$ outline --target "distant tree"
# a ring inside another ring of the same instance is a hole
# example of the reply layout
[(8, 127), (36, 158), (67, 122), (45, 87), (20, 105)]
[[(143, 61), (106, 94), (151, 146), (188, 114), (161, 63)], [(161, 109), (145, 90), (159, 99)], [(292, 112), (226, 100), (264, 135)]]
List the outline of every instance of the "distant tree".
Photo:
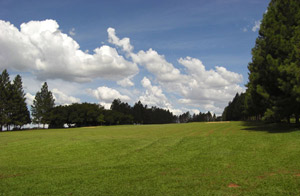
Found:
[(0, 128), (2, 132), (4, 126), (7, 126), (8, 130), (11, 119), (10, 121), (10, 116), (9, 112), (10, 108), (10, 101), (9, 103), (11, 85), (9, 75), (6, 69), (5, 69), (0, 76)]
[(126, 124), (126, 118), (124, 114), (115, 110), (106, 110), (104, 114), (104, 120), (107, 126), (108, 125), (115, 125)]
[(48, 90), (48, 86), (46, 82), (45, 82), (42, 87), (40, 92), (37, 92), (34, 101), (33, 99), (33, 104), (31, 107), (32, 114), (33, 118), (33, 122), (39, 124), (43, 124), (43, 128), (45, 128), (45, 124), (49, 124), (51, 122), (50, 119), (50, 113), (52, 109), (53, 109), (55, 105), (55, 101), (53, 97), (52, 92)]
[(109, 111), (105, 113), (105, 120), (106, 124), (129, 124), (133, 123), (142, 124), (158, 124), (171, 123), (176, 122), (176, 117), (168, 110), (156, 107), (154, 107), (148, 108), (146, 104), (145, 107), (139, 100), (132, 108), (128, 103), (122, 102), (119, 100), (121, 99), (116, 99), (112, 101), (111, 110), (112, 112)]
[(104, 109), (101, 105), (95, 104), (83, 103), (86, 104), (86, 111), (87, 109), (86, 115), (87, 119), (86, 120), (86, 124), (89, 126), (95, 126), (100, 124), (101, 123), (100, 119), (101, 121), (101, 115), (103, 115), (103, 111)]
[(179, 116), (179, 122), (182, 123), (186, 123), (190, 121), (192, 117), (191, 116), (189, 112), (185, 112), (187, 113), (184, 113), (180, 115)]
[(112, 102), (110, 109), (113, 110), (117, 111), (121, 110), (121, 105), (122, 103), (120, 99), (114, 99)]
[(111, 105), (111, 110), (117, 111), (127, 115), (129, 115), (133, 112), (130, 110), (132, 110), (130, 105), (127, 103), (123, 102), (122, 103), (120, 99), (114, 99)]
[[(191, 116), (190, 117), (188, 121), (189, 122), (203, 122), (216, 121), (217, 119), (216, 114), (212, 115), (210, 111), (209, 111), (206, 113), (199, 112), (199, 114), (195, 114), (195, 113)], [(181, 119), (181, 122), (185, 122), (187, 120), (182, 120), (188, 115), (185, 113), (181, 115), (180, 114), (179, 119)]]
[(101, 126), (102, 125), (105, 123), (104, 115), (105, 114), (101, 113), (98, 118), (98, 124), (99, 122)]
[(146, 109), (146, 114), (147, 118), (144, 119), (144, 123), (147, 124), (161, 124), (172, 123), (176, 122), (175, 116), (168, 110), (156, 107), (153, 106), (153, 107)]
[(134, 118), (134, 122), (138, 124), (143, 124), (144, 120), (145, 112), (146, 109), (140, 101), (136, 102), (138, 103), (135, 103), (132, 109), (132, 113)]
[(74, 126), (80, 127), (83, 122), (84, 122), (83, 117), (84, 119), (84, 114), (83, 114), (81, 109), (80, 108), (80, 104), (78, 103), (72, 103), (74, 104), (70, 105), (66, 108), (67, 112), (67, 118), (66, 125), (67, 123), (69, 127)]
[(67, 122), (68, 115), (67, 111), (68, 113), (67, 107), (69, 106), (63, 106), (59, 105), (61, 106), (57, 106), (52, 109), (51, 110), (49, 113), (50, 120), (49, 124), (49, 128), (64, 128), (64, 124), (68, 123)]
[(102, 124), (104, 120), (103, 114), (104, 109), (101, 105), (89, 103), (74, 103), (74, 104), (67, 106), (64, 107), (65, 111), (66, 118), (65, 124), (69, 124), (68, 125), (70, 128), (72, 124), (73, 125), (77, 127), (88, 126), (94, 126)]
[(222, 116), (217, 116), (216, 121), (222, 121)]
[(25, 94), (23, 90), (22, 79), (20, 75), (17, 75), (14, 80), (12, 85), (11, 86), (11, 102), (10, 106), (11, 112), (11, 117), (12, 123), (15, 127), (16, 128), (21, 129), (22, 126), (31, 122), (30, 115), (29, 111), (27, 107)]
[(213, 117), (211, 113), (210, 112), (209, 110), (206, 115), (206, 120), (207, 122), (212, 121)]
[(231, 102), (230, 101), (227, 107), (226, 106), (222, 115), (223, 120), (232, 121), (245, 120), (246, 116), (245, 115), (245, 93), (238, 94), (238, 92)]
[(113, 115), (114, 116), (118, 118), (117, 123), (118, 124), (129, 124), (133, 123), (134, 119), (133, 114), (133, 110), (131, 106), (127, 103), (125, 102), (121, 102), (121, 100), (119, 99), (114, 99), (111, 105), (111, 110), (114, 111), (119, 112), (117, 113), (109, 113), (110, 115), (110, 119)]
[(31, 122), (29, 112), (26, 104), (26, 100), (25, 95), (23, 89), (21, 76), (17, 75), (12, 84), (11, 82), (7, 70), (4, 70), (0, 76), (0, 130), (2, 131), (5, 125), (7, 130), (10, 130), (12, 125), (13, 125), (15, 129), (20, 129), (23, 125)]
[(215, 114), (214, 113), (212, 120), (213, 121), (217, 121), (217, 118)]

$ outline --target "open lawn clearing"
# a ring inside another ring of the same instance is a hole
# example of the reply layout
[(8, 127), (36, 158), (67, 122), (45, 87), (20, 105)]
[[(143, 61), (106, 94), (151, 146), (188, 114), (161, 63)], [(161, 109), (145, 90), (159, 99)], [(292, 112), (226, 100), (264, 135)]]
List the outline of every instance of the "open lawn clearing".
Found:
[(300, 195), (300, 129), (239, 122), (231, 122), (229, 123), (194, 123), (184, 124), (111, 126), (107, 127), (41, 130), (6, 132), (0, 133), (0, 195), (161, 195)]

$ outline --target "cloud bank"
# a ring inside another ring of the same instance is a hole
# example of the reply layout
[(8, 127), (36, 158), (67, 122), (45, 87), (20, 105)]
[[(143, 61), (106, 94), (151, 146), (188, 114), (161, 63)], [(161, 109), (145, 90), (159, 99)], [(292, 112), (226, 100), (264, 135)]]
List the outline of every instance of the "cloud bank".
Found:
[(0, 53), (1, 69), (8, 68), (20, 71), (31, 71), (39, 80), (56, 79), (62, 79), (67, 81), (84, 82), (90, 82), (96, 78), (103, 78), (113, 80), (120, 80), (134, 75), (138, 73), (138, 68), (136, 64), (128, 61), (118, 54), (117, 49), (104, 45), (95, 49), (93, 54), (86, 53), (80, 50), (79, 44), (66, 34), (62, 33), (59, 29), (59, 26), (55, 20), (33, 21), (21, 24), (20, 30), (8, 22), (0, 20)]
[[(119, 38), (114, 28), (107, 28), (109, 45), (103, 45), (93, 50), (92, 55), (87, 51), (82, 51), (79, 45), (71, 36), (75, 36), (75, 28), (70, 29), (69, 35), (61, 31), (57, 22), (53, 20), (33, 21), (22, 24), (19, 29), (8, 22), (0, 20), (0, 69), (10, 69), (16, 71), (29, 72), (41, 81), (66, 81), (70, 84), (87, 83), (93, 83), (97, 79), (113, 81), (125, 90), (119, 91), (103, 84), (96, 89), (75, 89), (73, 90), (86, 92), (108, 109), (113, 99), (119, 98), (123, 101), (135, 102), (139, 100), (150, 106), (156, 106), (167, 109), (177, 114), (185, 110), (198, 111), (210, 111), (219, 114), (236, 93), (244, 90), (241, 84), (243, 80), (242, 75), (228, 70), (224, 67), (217, 66), (213, 69), (208, 70), (200, 59), (187, 56), (178, 59), (178, 63), (175, 65), (167, 61), (164, 55), (151, 48), (145, 50), (135, 51), (130, 42), (130, 38)], [(67, 94), (68, 89), (58, 88), (53, 88), (53, 92), (58, 104), (70, 104), (76, 102), (85, 101)], [(138, 81), (136, 77), (139, 73), (140, 68), (146, 69), (146, 75), (140, 75), (141, 81)], [(33, 97), (32, 92), (26, 94), (28, 101), (32, 101)], [(260, 23), (256, 23), (252, 30), (256, 31)], [(118, 53), (121, 48), (122, 52)]]
[(178, 103), (215, 112), (219, 114), (221, 113), (224, 107), (234, 96), (238, 92), (242, 92), (243, 88), (238, 84), (242, 83), (243, 79), (242, 75), (229, 71), (224, 67), (216, 66), (214, 70), (207, 70), (200, 59), (190, 57), (180, 58), (177, 62), (185, 69), (185, 73), (183, 73), (171, 63), (166, 60), (164, 56), (151, 48), (146, 51), (141, 50), (136, 53), (132, 51), (133, 46), (131, 46), (129, 38), (118, 38), (114, 29), (110, 28), (108, 30), (109, 42), (121, 48), (132, 60), (135, 63), (146, 68), (150, 73), (154, 75), (160, 86), (151, 86), (151, 83), (149, 79), (145, 77), (142, 81), (142, 85), (146, 90), (146, 94), (140, 97), (141, 101), (153, 105), (155, 104), (161, 107), (172, 109), (171, 105), (164, 94), (162, 88), (169, 93), (174, 93), (181, 96), (182, 98), (178, 100)]

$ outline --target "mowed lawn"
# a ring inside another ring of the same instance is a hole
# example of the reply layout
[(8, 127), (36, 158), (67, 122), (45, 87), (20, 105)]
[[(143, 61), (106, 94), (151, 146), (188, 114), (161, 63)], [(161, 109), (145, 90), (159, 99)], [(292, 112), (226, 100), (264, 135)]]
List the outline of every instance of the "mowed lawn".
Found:
[(198, 123), (159, 125), (139, 125), (79, 128), (70, 129), (40, 130), (5, 132), (0, 133), (0, 195), (100, 195), (138, 195), (142, 196), (151, 195), (274, 195), (300, 195), (300, 129), (294, 128), (280, 127), (273, 125), (247, 124), (243, 122), (223, 123)]

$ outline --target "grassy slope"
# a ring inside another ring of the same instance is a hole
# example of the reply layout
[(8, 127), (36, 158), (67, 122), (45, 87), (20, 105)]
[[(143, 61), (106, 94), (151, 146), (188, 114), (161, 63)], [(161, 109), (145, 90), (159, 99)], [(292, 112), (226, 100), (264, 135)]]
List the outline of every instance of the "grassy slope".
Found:
[[(241, 122), (232, 122), (230, 123), (200, 123), (161, 125), (137, 126), (119, 126), (53, 130), (41, 130), (0, 133), (0, 195), (160, 195), (300, 195), (300, 130), (286, 130), (282, 133), (278, 132), (272, 133), (275, 127), (261, 127), (245, 125)], [(228, 187), (231, 183), (240, 186), (236, 188)]]

